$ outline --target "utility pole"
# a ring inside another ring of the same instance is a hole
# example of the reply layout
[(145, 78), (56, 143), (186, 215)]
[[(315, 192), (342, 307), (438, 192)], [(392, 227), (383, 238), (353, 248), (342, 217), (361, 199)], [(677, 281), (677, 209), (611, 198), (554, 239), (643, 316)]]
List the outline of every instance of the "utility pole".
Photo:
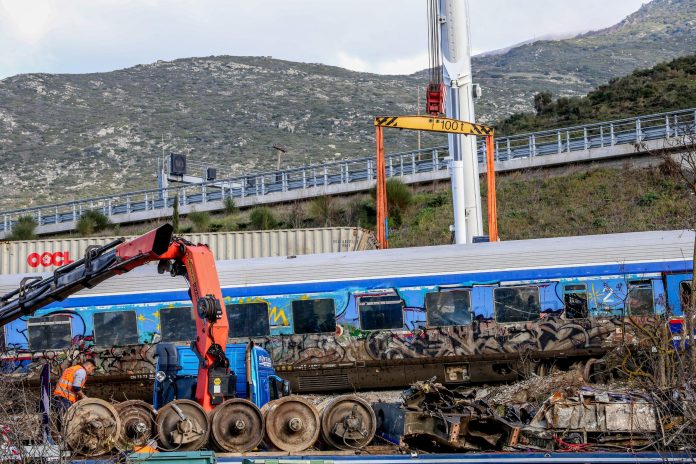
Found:
[[(417, 86), (417, 115), (419, 116), (421, 115), (421, 111), (420, 90), (420, 86)], [(421, 149), (421, 132), (417, 130), (417, 148), (419, 152)]]
[(157, 172), (158, 188), (160, 191), (160, 198), (166, 199), (167, 197), (166, 189), (168, 188), (167, 167), (167, 161), (165, 153), (164, 138), (162, 134), (161, 139), (161, 144), (162, 152), (161, 159), (158, 159), (157, 166)]
[(281, 156), (287, 152), (287, 148), (284, 146), (280, 144), (277, 143), (272, 146), (276, 151), (277, 149), (277, 160), (276, 171), (280, 171), (281, 163)]
[[(439, 0), (438, 11), (438, 21), (440, 25), (440, 39), (443, 61), (445, 86), (447, 87), (446, 98), (446, 115), (454, 119), (475, 122), (474, 101), (471, 64), (469, 16), (467, 0)], [(466, 137), (459, 134), (449, 134), (449, 151), (451, 158), (451, 172), (455, 227), (455, 243), (460, 244), (473, 242), (473, 237), (483, 235), (483, 228), (478, 163), (475, 137)]]

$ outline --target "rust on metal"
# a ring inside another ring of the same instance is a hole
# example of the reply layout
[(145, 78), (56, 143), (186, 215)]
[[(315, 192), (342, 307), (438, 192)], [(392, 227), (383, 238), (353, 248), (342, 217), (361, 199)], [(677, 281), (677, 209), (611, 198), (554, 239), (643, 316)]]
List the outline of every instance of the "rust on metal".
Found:
[(161, 408), (157, 414), (157, 425), (159, 432), (158, 436), (161, 449), (165, 451), (175, 450), (180, 451), (196, 451), (207, 445), (210, 427), (208, 416), (203, 408), (196, 402), (182, 399), (173, 401)]
[(247, 400), (239, 398), (234, 398), (226, 401), (214, 409), (210, 415), (210, 426), (212, 442), (218, 450), (226, 452), (241, 452), (253, 450), (260, 445), (264, 437), (264, 418), (259, 408), (253, 403)]
[(352, 395), (344, 395), (326, 401), (320, 405), (321, 415), (321, 433), (322, 439), (326, 445), (338, 450), (361, 449), (368, 445), (374, 437), (376, 429), (376, 418), (373, 410), (369, 403), (358, 396)]
[(115, 403), (115, 407), (122, 425), (120, 434), (116, 446), (120, 451), (127, 451), (136, 449), (147, 445), (149, 441), (157, 436), (157, 425), (155, 419), (155, 412), (152, 406), (144, 401), (136, 400), (131, 400), (119, 403)]
[(75, 403), (67, 410), (62, 420), (64, 427), (64, 438), (69, 449), (78, 455), (89, 456), (99, 456), (112, 450), (116, 444), (121, 432), (121, 423), (116, 409), (110, 404), (105, 401), (94, 398), (86, 398)]
[(265, 419), (266, 441), (271, 447), (288, 452), (299, 452), (310, 448), (318, 439), (320, 431), (320, 423), (318, 409), (306, 399), (295, 396), (289, 396), (268, 402), (262, 409)]

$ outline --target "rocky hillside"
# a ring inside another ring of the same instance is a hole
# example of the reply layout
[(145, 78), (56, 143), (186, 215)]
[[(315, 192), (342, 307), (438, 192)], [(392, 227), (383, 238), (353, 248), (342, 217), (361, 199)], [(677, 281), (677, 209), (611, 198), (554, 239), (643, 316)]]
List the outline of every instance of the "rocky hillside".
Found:
[[(107, 73), (72, 75), (27, 74), (0, 80), (0, 210), (155, 186), (155, 163), (162, 150), (188, 153), (192, 159), (216, 165), (223, 174), (239, 174), (275, 166), (274, 142), (289, 147), (284, 166), (367, 155), (374, 151), (372, 117), (377, 114), (400, 114), (416, 112), (416, 87), (424, 84), (424, 73), (407, 76), (379, 76), (316, 64), (297, 63), (257, 57), (205, 57), (155, 63)], [(547, 89), (557, 95), (576, 95), (617, 76), (696, 50), (696, 0), (654, 0), (616, 26), (572, 39), (537, 42), (516, 47), (506, 53), (475, 58), (476, 80), (483, 86), (484, 96), (478, 103), (478, 111), (483, 121), (494, 121), (531, 108), (533, 94)], [(387, 149), (398, 150), (415, 147), (416, 137), (411, 133), (388, 132)], [(443, 143), (443, 137), (425, 137), (422, 144)]]
[(549, 91), (555, 95), (579, 95), (607, 82), (612, 78), (627, 75), (636, 69), (645, 68), (681, 56), (694, 53), (696, 49), (696, 0), (654, 0), (643, 5), (639, 10), (612, 27), (573, 38), (559, 41), (539, 41), (513, 48), (507, 53), (474, 58), (473, 63), (477, 80), (483, 87), (487, 96), (481, 106), (483, 116), (496, 120), (502, 115), (530, 110), (533, 95), (541, 90)]

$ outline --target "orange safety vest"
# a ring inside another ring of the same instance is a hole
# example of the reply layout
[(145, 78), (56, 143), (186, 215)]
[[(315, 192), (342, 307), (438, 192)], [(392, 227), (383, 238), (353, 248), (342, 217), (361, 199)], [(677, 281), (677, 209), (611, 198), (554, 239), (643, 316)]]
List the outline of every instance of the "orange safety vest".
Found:
[[(70, 367), (64, 370), (59, 380), (53, 393), (56, 396), (62, 397), (74, 404), (77, 400), (77, 395), (72, 390), (75, 374), (78, 370), (84, 368), (79, 364)], [(83, 387), (86, 380), (86, 375), (80, 386), (81, 389)]]

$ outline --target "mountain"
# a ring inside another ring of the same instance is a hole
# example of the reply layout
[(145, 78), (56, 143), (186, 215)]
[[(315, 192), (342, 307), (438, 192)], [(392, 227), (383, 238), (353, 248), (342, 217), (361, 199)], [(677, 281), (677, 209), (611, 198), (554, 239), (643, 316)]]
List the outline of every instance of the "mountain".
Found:
[[(163, 61), (105, 73), (61, 75), (37, 74), (20, 75), (0, 80), (0, 210), (154, 187), (156, 160), (164, 150), (189, 154), (191, 162), (216, 165), (221, 173), (231, 175), (275, 168), (273, 144), (278, 142), (290, 149), (283, 159), (284, 166), (371, 155), (374, 150), (373, 116), (380, 114), (411, 114), (416, 112), (416, 88), (425, 86), (425, 72), (404, 76), (385, 76), (356, 72), (319, 64), (297, 63), (262, 57), (238, 57), (220, 56)], [(474, 57), (475, 80), (483, 86), (484, 96), (476, 103), (480, 120), (488, 123), (531, 108), (534, 94), (547, 90), (558, 96), (580, 95), (614, 78), (696, 50), (696, 0), (654, 0), (611, 28), (560, 41), (538, 41), (511, 49), (505, 53)], [(388, 151), (415, 148), (416, 137), (414, 133), (386, 131)], [(445, 137), (424, 135), (422, 145), (445, 143)]]
[(484, 89), (484, 101), (480, 106), (483, 117), (497, 119), (505, 113), (509, 114), (530, 110), (534, 93), (545, 91), (561, 96), (582, 95), (599, 85), (606, 83), (612, 78), (627, 75), (636, 69), (647, 68), (659, 63), (681, 56), (691, 54), (696, 50), (696, 0), (653, 0), (614, 26), (562, 41), (539, 41), (514, 48), (503, 54), (474, 57), (472, 63), (476, 80)]

